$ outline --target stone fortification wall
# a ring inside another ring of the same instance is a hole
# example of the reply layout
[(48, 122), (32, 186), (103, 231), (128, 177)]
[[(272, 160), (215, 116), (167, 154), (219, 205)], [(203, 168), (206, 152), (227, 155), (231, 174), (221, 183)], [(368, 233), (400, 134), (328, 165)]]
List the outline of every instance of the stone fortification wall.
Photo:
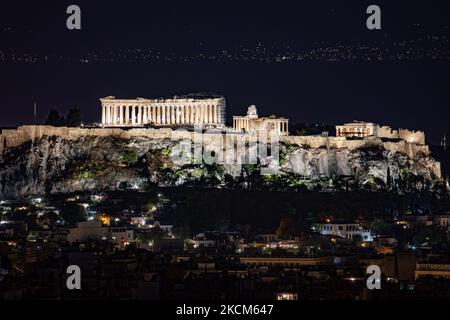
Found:
[(422, 131), (413, 131), (405, 129), (394, 130), (388, 126), (382, 126), (377, 129), (377, 136), (381, 138), (394, 139), (400, 139), (410, 143), (420, 144), (421, 145), (425, 145), (425, 133)]
[[(176, 140), (189, 139), (194, 140), (194, 133), (186, 130), (156, 129), (135, 129), (125, 130), (118, 128), (77, 128), (42, 126), (22, 126), (15, 129), (10, 129), (2, 130), (0, 134), (0, 156), (4, 152), (6, 148), (16, 147), (28, 142), (32, 142), (43, 137), (57, 136), (69, 140), (76, 140), (84, 136), (107, 137), (114, 137), (128, 139), (135, 137), (145, 137), (155, 139), (172, 139)], [(378, 146), (382, 147), (393, 152), (400, 152), (406, 154), (411, 158), (421, 155), (429, 156), (430, 152), (428, 146), (422, 143), (420, 132), (416, 133), (406, 132), (401, 133), (410, 137), (412, 136), (416, 139), (403, 140), (394, 142), (384, 142), (378, 138), (374, 138), (359, 140), (348, 140), (344, 137), (302, 136), (281, 136), (280, 141), (295, 145), (303, 146), (311, 148), (324, 148), (347, 149), (352, 150), (360, 148)], [(204, 140), (213, 140), (217, 139), (217, 133), (212, 133), (203, 135)], [(236, 134), (246, 141), (249, 139), (248, 135)]]

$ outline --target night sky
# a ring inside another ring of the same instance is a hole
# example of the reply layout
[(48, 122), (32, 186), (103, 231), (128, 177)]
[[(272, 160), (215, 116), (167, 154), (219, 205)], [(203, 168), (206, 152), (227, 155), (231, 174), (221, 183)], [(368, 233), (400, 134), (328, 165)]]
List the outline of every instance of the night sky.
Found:
[[(247, 1), (243, 3), (228, 1), (127, 1), (10, 1), (0, 6), (0, 128), (33, 123), (33, 101), (37, 102), (39, 123), (44, 121), (50, 109), (58, 109), (63, 115), (69, 108), (80, 107), (86, 122), (100, 121), (100, 97), (112, 95), (122, 98), (148, 97), (155, 98), (194, 92), (210, 92), (227, 96), (228, 116), (245, 114), (248, 106), (255, 103), (260, 115), (276, 114), (290, 118), (292, 124), (302, 122), (335, 124), (355, 120), (372, 121), (391, 126), (425, 130), (430, 142), (438, 144), (445, 131), (450, 135), (450, 17), (448, 1), (419, 2), (407, 1)], [(66, 7), (71, 4), (80, 5), (82, 12), (82, 31), (69, 31), (66, 27)], [(366, 28), (366, 8), (373, 3), (382, 8), (382, 30), (371, 31)]]

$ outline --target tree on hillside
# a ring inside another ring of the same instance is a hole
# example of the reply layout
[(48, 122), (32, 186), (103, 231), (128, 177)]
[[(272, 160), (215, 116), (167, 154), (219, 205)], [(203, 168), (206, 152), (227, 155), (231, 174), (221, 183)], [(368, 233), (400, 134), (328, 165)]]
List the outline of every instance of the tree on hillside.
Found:
[(47, 126), (48, 125), (55, 126), (60, 126), (64, 124), (64, 118), (60, 116), (58, 111), (54, 109), (51, 109), (49, 113), (47, 118), (45, 122)]
[(82, 117), (81, 110), (77, 108), (75, 108), (70, 110), (69, 109), (68, 117), (67, 115), (66, 125), (70, 127), (79, 127), (82, 123)]
[(86, 219), (85, 212), (84, 208), (77, 204), (68, 204), (62, 208), (61, 213), (60, 213), (63, 220), (68, 224), (74, 226), (79, 222), (85, 221)]
[(297, 232), (297, 225), (295, 221), (292, 217), (285, 217), (281, 219), (279, 226), (276, 231), (277, 234), (279, 238), (284, 239), (288, 239), (295, 235)]

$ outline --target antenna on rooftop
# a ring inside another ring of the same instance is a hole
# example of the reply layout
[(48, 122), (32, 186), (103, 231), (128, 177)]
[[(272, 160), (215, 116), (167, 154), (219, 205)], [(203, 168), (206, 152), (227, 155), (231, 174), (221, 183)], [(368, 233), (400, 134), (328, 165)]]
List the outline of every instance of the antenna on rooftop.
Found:
[(446, 142), (447, 144), (446, 139), (446, 133), (444, 133), (441, 143), (441, 145), (444, 151), (446, 151), (447, 146)]
[(34, 106), (33, 104), (34, 110), (33, 108), (34, 114), (34, 124), (37, 125), (37, 105), (35, 100), (34, 102)]

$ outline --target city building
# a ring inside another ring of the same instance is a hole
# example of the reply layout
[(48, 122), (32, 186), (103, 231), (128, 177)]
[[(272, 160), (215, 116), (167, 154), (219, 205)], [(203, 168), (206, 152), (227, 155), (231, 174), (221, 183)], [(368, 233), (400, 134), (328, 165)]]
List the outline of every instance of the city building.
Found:
[(354, 239), (358, 236), (362, 241), (366, 241), (370, 242), (374, 240), (369, 229), (364, 229), (361, 225), (353, 223), (317, 223), (312, 226), (313, 231), (318, 232), (323, 235), (335, 236), (344, 238), (349, 239)]
[(122, 245), (126, 245), (133, 241), (134, 241), (134, 234), (133, 230), (128, 229), (125, 227), (110, 227), (108, 231), (108, 237), (111, 242), (114, 243)]
[(68, 233), (67, 239), (70, 243), (77, 242), (81, 242), (89, 240), (98, 240), (96, 241), (106, 240), (107, 238), (108, 229), (103, 227), (101, 222), (95, 221), (87, 221), (83, 222), (80, 222), (76, 228), (71, 228)]
[(256, 106), (250, 106), (246, 116), (233, 116), (233, 131), (238, 132), (247, 132), (251, 130), (259, 131), (260, 130), (272, 131), (274, 130), (280, 134), (285, 136), (289, 135), (289, 120), (287, 119), (275, 116), (265, 117), (260, 118), (258, 115)]
[(417, 279), (421, 277), (444, 278), (450, 279), (450, 263), (428, 262), (422, 262), (416, 264), (415, 278)]
[(298, 293), (283, 292), (281, 293), (277, 293), (276, 296), (276, 300), (281, 301), (294, 301), (298, 300)]
[(170, 98), (171, 99), (147, 99), (143, 98), (131, 99), (117, 99), (113, 96), (100, 99), (102, 107), (102, 127), (135, 127), (152, 126), (156, 127), (173, 126), (187, 126), (202, 125), (208, 127), (224, 127), (226, 118), (226, 102), (224, 97), (214, 96), (191, 96), (187, 96)]
[(438, 215), (435, 215), (434, 218), (434, 223), (437, 225), (444, 227), (450, 228), (450, 214), (442, 214)]
[(261, 266), (284, 266), (288, 267), (295, 266), (311, 266), (328, 265), (332, 265), (334, 259), (330, 256), (318, 257), (311, 258), (309, 257), (287, 256), (282, 256), (278, 257), (274, 256), (257, 256), (253, 257), (240, 257), (240, 262), (246, 265)]
[(71, 243), (75, 242), (98, 241), (109, 241), (113, 243), (124, 245), (134, 240), (134, 234), (133, 230), (130, 230), (125, 227), (104, 227), (101, 222), (97, 221), (87, 221), (83, 222), (80, 222), (76, 228), (70, 228), (67, 236), (67, 240)]

